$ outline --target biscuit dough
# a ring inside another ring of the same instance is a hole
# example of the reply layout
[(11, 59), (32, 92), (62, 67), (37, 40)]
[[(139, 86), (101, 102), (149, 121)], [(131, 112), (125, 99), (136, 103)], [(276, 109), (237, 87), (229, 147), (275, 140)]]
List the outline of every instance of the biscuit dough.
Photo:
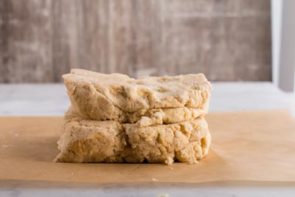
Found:
[[(135, 123), (140, 126), (148, 126), (153, 125), (166, 124), (177, 123), (189, 120), (193, 120), (207, 113), (203, 110), (195, 108), (190, 108), (184, 107), (182, 108), (174, 108), (154, 109), (150, 109), (144, 112), (143, 111), (139, 111), (132, 113), (128, 113), (122, 114), (121, 119), (117, 120), (118, 121), (122, 123)], [(66, 116), (70, 116), (74, 114), (77, 116), (83, 117), (88, 120), (88, 117), (80, 113), (71, 107), (66, 114)]]
[(208, 154), (211, 138), (206, 121), (204, 117), (208, 110), (211, 86), (203, 74), (193, 74), (168, 77), (151, 77), (139, 79), (134, 79), (122, 74), (103, 74), (74, 68), (71, 73), (63, 76), (69, 97), (71, 101), (71, 106), (65, 116), (63, 132), (58, 142), (59, 154), (54, 161), (61, 162), (120, 162), (139, 163), (143, 162), (171, 164), (175, 161), (190, 163), (195, 163)]
[(170, 164), (176, 161), (188, 163), (192, 164), (203, 158), (208, 152), (211, 141), (211, 137), (209, 132), (207, 123), (204, 118), (199, 118), (192, 121), (187, 121), (179, 123), (163, 125), (157, 125), (145, 127), (139, 127), (133, 124), (125, 124), (124, 126), (128, 142), (131, 148), (131, 154), (126, 156), (124, 161), (131, 162), (141, 162), (145, 161), (153, 163), (163, 163)]
[(61, 162), (123, 162), (121, 155), (123, 153), (126, 143), (122, 125), (117, 122), (113, 121), (100, 121), (84, 120), (78, 118), (74, 119), (65, 121), (63, 132), (58, 142), (58, 148), (60, 152), (54, 161)]
[(61, 162), (133, 162), (137, 163), (141, 162), (162, 163), (170, 164), (176, 161), (191, 163), (195, 163), (207, 154), (211, 141), (211, 137), (209, 132), (207, 123), (203, 117), (190, 121), (172, 124), (141, 127), (136, 124), (121, 124), (116, 121), (102, 121), (86, 120), (79, 117), (72, 116), (68, 116), (65, 121), (64, 132), (58, 142), (58, 147), (60, 151), (59, 155), (56, 157), (56, 161)]
[[(96, 120), (115, 120), (121, 122), (135, 123), (145, 114), (149, 114), (151, 109), (162, 109), (162, 111), (167, 108), (182, 108), (198, 110), (202, 113), (207, 113), (211, 86), (203, 74), (194, 74), (182, 75), (170, 77), (166, 76), (162, 77), (151, 77), (140, 79), (134, 79), (122, 74), (104, 74), (78, 69), (73, 69), (70, 74), (65, 74), (63, 77), (73, 109), (86, 118)], [(169, 123), (172, 121), (166, 121)]]

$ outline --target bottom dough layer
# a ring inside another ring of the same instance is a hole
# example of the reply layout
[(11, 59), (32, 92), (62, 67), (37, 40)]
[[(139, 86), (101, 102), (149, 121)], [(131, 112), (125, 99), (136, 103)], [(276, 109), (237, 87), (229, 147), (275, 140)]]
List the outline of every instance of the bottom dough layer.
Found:
[(207, 155), (211, 141), (211, 137), (209, 132), (207, 123), (203, 117), (195, 119), (195, 120), (172, 124), (148, 126), (146, 127), (140, 127), (136, 124), (121, 124), (115, 121), (101, 121), (85, 120), (77, 118), (73, 118), (65, 122), (64, 128), (64, 132), (58, 142), (58, 147), (60, 152), (54, 161), (61, 162), (123, 162), (138, 163), (142, 162), (159, 163), (163, 163), (170, 164), (176, 161), (188, 163), (195, 163), (206, 155)]

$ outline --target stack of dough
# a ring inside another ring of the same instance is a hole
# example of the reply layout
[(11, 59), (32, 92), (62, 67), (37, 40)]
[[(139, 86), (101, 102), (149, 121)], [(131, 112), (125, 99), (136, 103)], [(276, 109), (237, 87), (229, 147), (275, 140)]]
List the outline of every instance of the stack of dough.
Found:
[(211, 86), (203, 74), (192, 74), (175, 76), (151, 77), (139, 79), (134, 79), (122, 74), (103, 74), (74, 68), (70, 73), (63, 76), (65, 85), (71, 102), (71, 106), (65, 116), (65, 121), (62, 134), (58, 142), (60, 152), (56, 158), (57, 162), (129, 162), (134, 163), (145, 162), (170, 164), (176, 161), (190, 163), (195, 163), (207, 154), (211, 141), (207, 123), (204, 117), (208, 110)]

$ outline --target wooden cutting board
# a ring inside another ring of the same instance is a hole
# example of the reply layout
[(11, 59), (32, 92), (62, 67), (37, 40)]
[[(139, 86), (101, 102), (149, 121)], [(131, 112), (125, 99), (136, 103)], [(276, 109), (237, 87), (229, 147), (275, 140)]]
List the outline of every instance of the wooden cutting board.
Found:
[(295, 184), (295, 120), (285, 111), (261, 111), (259, 112), (213, 113), (207, 116), (213, 140), (212, 148), (208, 156), (198, 164), (192, 165), (178, 163), (170, 166), (159, 164), (87, 164), (57, 163), (51, 162), (58, 152), (56, 143), (62, 126), (62, 117), (0, 117), (0, 183), (12, 181), (58, 183), (103, 185), (108, 184), (147, 184), (151, 183), (164, 184), (176, 183), (181, 184), (198, 184), (212, 182), (237, 182), (241, 181), (271, 183), (288, 183)]

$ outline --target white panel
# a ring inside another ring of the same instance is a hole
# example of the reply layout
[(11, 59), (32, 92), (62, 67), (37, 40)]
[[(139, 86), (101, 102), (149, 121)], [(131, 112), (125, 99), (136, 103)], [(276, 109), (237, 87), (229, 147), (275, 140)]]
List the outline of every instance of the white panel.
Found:
[(279, 63), (280, 61), (279, 70), (279, 87), (283, 90), (291, 92), (294, 92), (295, 64), (295, 1), (293, 0), (284, 0), (282, 6), (282, 24), (281, 41), (280, 56)]
[(272, 0), (271, 3), (271, 22), (272, 28), (271, 26), (272, 36), (272, 78), (273, 82), (277, 87), (279, 83), (279, 68), (280, 56), (281, 36), (281, 30), (282, 10), (282, 0)]

